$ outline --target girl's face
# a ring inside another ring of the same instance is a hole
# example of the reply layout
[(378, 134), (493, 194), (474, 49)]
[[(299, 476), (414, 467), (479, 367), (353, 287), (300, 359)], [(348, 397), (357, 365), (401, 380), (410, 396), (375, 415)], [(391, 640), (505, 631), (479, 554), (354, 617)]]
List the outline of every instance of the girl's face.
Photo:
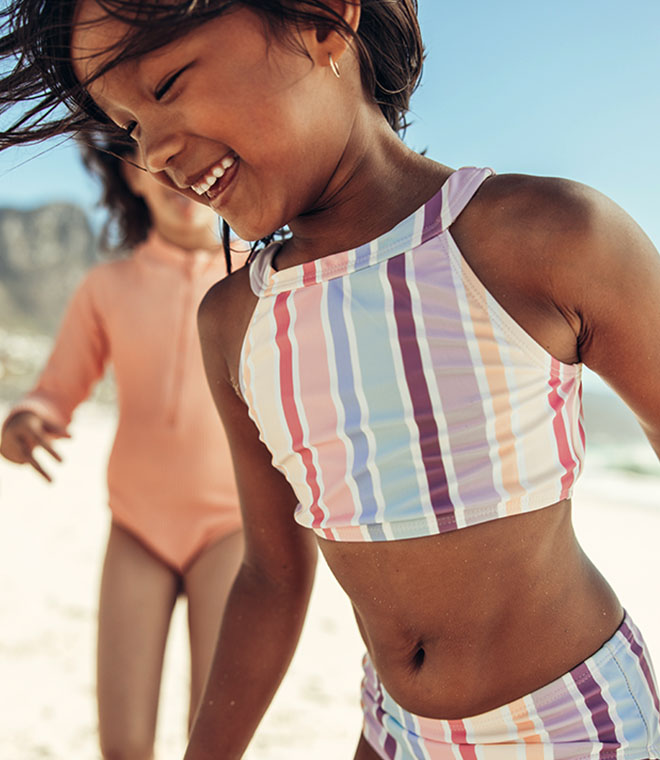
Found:
[[(350, 137), (356, 89), (345, 77), (338, 81), (328, 64), (327, 43), (313, 29), (300, 34), (312, 60), (268, 34), (261, 18), (249, 10), (240, 7), (194, 29), (184, 37), (141, 58), (119, 64), (89, 86), (90, 94), (107, 115), (136, 139), (142, 162), (161, 182), (209, 205), (226, 220), (241, 238), (256, 240), (320, 205), (332, 194), (332, 179)], [(125, 25), (103, 16), (95, 0), (81, 0), (72, 41), (72, 53), (77, 76), (83, 81), (102, 64), (104, 51), (125, 33)]]
[(143, 199), (149, 210), (153, 228), (162, 238), (185, 249), (207, 248), (218, 244), (217, 237), (218, 220), (214, 211), (206, 205), (190, 199), (162, 184), (154, 176), (126, 161), (123, 166), (123, 174), (132, 191)]

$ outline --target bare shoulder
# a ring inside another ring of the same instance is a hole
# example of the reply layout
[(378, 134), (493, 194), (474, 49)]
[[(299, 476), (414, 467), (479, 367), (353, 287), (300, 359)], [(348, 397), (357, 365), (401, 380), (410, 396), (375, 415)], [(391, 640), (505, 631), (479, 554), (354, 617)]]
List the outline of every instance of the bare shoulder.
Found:
[(486, 226), (502, 235), (509, 231), (508, 237), (514, 237), (535, 248), (550, 244), (565, 244), (571, 241), (575, 242), (586, 241), (602, 222), (610, 218), (615, 209), (623, 213), (610, 199), (587, 185), (567, 179), (516, 174), (495, 175), (486, 181), (468, 209), (474, 216), (482, 217)]
[(250, 287), (248, 267), (243, 266), (212, 286), (203, 298), (198, 310), (198, 327), (202, 345), (207, 353), (213, 352), (220, 355), (225, 361), (232, 384), (236, 382), (239, 356), (246, 330), (257, 300)]
[[(488, 178), (451, 228), (464, 257), (489, 291), (511, 316), (553, 355), (566, 363), (578, 361), (582, 354), (580, 347), (586, 327), (594, 314), (625, 296), (629, 298), (642, 281), (641, 272), (657, 266), (658, 257), (651, 243), (638, 226), (616, 203), (594, 189), (577, 182), (558, 178), (506, 174)], [(631, 261), (639, 265), (631, 268)]]
[(482, 221), (477, 227), (487, 229), (496, 234), (496, 239), (504, 242), (515, 251), (523, 247), (537, 256), (550, 256), (556, 266), (563, 259), (575, 265), (577, 256), (601, 256), (616, 253), (617, 246), (630, 236), (643, 235), (640, 229), (627, 213), (612, 200), (592, 187), (569, 179), (513, 174), (506, 174), (493, 177), (487, 181), (468, 208), (475, 220), (479, 216)]

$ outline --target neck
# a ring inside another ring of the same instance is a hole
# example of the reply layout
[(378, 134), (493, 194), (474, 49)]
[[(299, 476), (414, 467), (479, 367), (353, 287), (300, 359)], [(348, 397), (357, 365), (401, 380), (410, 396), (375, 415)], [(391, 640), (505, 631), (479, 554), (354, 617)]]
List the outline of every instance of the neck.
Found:
[(186, 252), (192, 252), (200, 250), (217, 251), (221, 250), (221, 245), (215, 233), (210, 228), (203, 228), (196, 230), (184, 230), (182, 231), (165, 229), (162, 226), (153, 228), (162, 240), (169, 244), (177, 247)]
[(318, 258), (339, 251), (355, 248), (378, 237), (409, 215), (437, 192), (451, 170), (416, 153), (406, 146), (392, 130), (380, 113), (370, 108), (365, 116), (357, 119), (345, 152), (333, 176), (313, 208), (288, 224), (292, 234), (278, 255), (278, 267), (282, 268)]

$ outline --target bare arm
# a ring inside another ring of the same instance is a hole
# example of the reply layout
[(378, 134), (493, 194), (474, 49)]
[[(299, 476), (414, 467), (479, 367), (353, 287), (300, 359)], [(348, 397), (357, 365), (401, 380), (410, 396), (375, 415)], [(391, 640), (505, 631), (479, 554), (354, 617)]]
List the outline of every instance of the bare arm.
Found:
[(258, 438), (257, 429), (249, 418), (244, 404), (231, 386), (222, 343), (223, 320), (228, 321), (229, 310), (220, 307), (221, 298), (214, 289), (207, 297), (200, 310), (200, 333), (208, 380), (230, 442), (243, 513), (245, 534), (245, 555), (226, 608), (215, 657), (185, 757), (189, 760), (228, 760), (241, 757), (287, 669), (299, 639), (313, 583), (317, 551), (314, 536), (294, 523), (293, 513), (297, 500), (282, 475), (272, 468), (270, 454)]
[(567, 266), (562, 269), (564, 276), (558, 284), (561, 300), (568, 299), (577, 318), (577, 345), (580, 359), (603, 378), (622, 398), (636, 415), (656, 453), (660, 458), (660, 256), (649, 239), (634, 221), (619, 207), (609, 199), (587, 188), (583, 188), (581, 201), (584, 219), (582, 234), (576, 239), (572, 270)]
[(517, 175), (500, 175), (488, 180), (451, 229), (459, 247), (490, 293), (526, 331), (552, 355), (565, 363), (583, 362), (601, 376), (625, 401), (637, 417), (657, 453), (660, 457), (660, 384), (657, 379), (660, 362), (660, 256), (640, 227), (615, 203), (590, 187), (565, 180)]

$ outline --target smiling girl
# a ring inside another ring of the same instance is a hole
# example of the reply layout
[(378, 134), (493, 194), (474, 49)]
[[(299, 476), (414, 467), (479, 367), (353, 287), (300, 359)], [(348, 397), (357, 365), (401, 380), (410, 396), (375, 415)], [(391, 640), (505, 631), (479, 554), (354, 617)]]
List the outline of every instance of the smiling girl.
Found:
[(211, 210), (172, 191), (134, 164), (134, 147), (100, 140), (98, 147), (86, 146), (83, 153), (90, 170), (103, 181), (104, 203), (111, 214), (107, 230), (130, 256), (119, 256), (92, 269), (72, 297), (51, 356), (34, 389), (12, 408), (3, 426), (0, 451), (9, 460), (30, 465), (46, 479), (51, 479), (37, 457), (41, 448), (60, 461), (52, 442), (65, 435), (74, 410), (86, 397), (109, 363), (113, 366), (119, 398), (119, 421), (108, 469), (109, 504), (112, 517), (101, 582), (98, 625), (97, 686), (100, 742), (103, 757), (112, 760), (140, 760), (152, 758), (164, 652), (173, 608), (179, 593), (187, 596), (191, 662), (190, 721), (194, 715), (207, 675), (225, 601), (240, 561), (242, 542), (240, 513), (227, 440), (217, 420), (206, 382), (195, 326), (196, 307), (207, 289), (227, 272), (216, 234), (217, 218)]
[[(245, 522), (246, 552), (230, 596), (207, 688), (185, 760), (241, 758), (294, 653), (312, 585), (317, 546), (350, 599), (367, 648), (362, 695), (364, 722), (355, 760), (562, 758), (660, 759), (659, 695), (643, 640), (613, 591), (582, 551), (571, 526), (571, 493), (584, 456), (579, 369), (584, 362), (602, 375), (634, 409), (656, 451), (660, 452), (660, 390), (654, 377), (660, 358), (660, 261), (648, 238), (617, 206), (590, 188), (563, 180), (492, 173), (488, 168), (453, 169), (416, 154), (398, 137), (421, 70), (422, 50), (414, 0), (288, 0), (263, 2), (83, 0), (50, 4), (26, 0), (13, 4), (14, 31), (5, 38), (5, 49), (25, 54), (2, 85), (6, 101), (42, 97), (26, 121), (7, 132), (5, 145), (98, 125), (123, 129), (137, 143), (144, 166), (164, 184), (208, 204), (244, 239), (260, 240), (286, 226), (287, 237), (258, 251), (248, 264), (210, 290), (201, 307), (199, 321), (208, 380), (230, 441)], [(45, 122), (50, 103), (66, 103), (71, 115)]]

